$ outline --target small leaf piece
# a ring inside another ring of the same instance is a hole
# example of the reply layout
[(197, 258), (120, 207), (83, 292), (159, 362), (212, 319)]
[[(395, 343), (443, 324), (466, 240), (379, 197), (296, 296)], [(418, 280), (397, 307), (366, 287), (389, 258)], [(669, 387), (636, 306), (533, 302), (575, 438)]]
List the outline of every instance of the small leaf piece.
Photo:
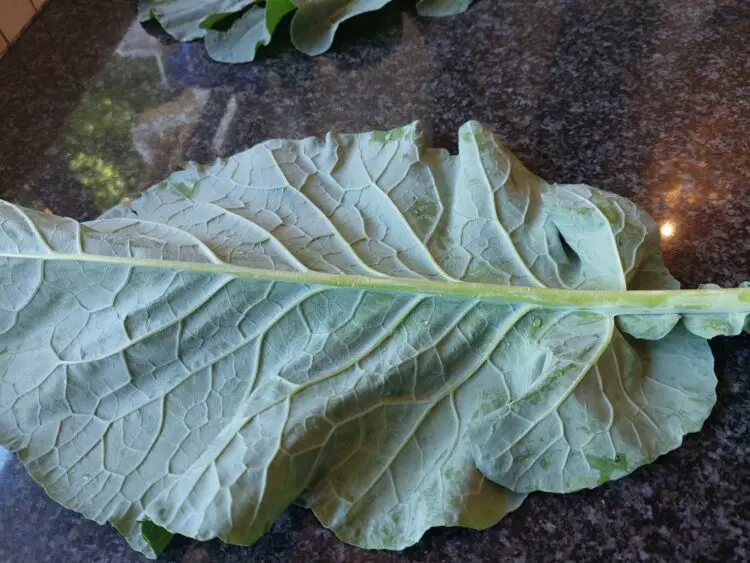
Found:
[(417, 13), (422, 16), (435, 17), (443, 17), (456, 15), (465, 12), (470, 6), (473, 0), (419, 0), (417, 4)]

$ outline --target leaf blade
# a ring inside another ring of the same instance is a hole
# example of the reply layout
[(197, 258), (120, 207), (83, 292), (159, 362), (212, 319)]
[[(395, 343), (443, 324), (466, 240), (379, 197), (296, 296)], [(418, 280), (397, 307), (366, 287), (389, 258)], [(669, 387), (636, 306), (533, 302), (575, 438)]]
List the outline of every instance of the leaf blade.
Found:
[[(512, 479), (527, 468), (521, 455), (501, 472), (485, 460), (502, 451), (488, 432), (500, 411), (546, 393), (554, 404), (592, 395), (591, 372), (599, 369), (653, 395), (647, 364), (660, 356), (647, 350), (644, 361), (613, 324), (619, 307), (631, 313), (674, 310), (675, 303), (705, 307), (707, 295), (721, 299), (703, 314), (746, 312), (747, 289), (644, 293), (621, 291), (627, 282), (651, 289), (675, 286), (654, 248), (655, 224), (630, 202), (590, 187), (550, 185), (526, 170), (493, 134), (475, 122), (462, 127), (459, 156), (426, 148), (417, 125), (381, 132), (295, 141), (273, 140), (205, 168), (189, 166), (129, 205), (115, 208), (100, 220), (81, 224), (0, 204), (1, 299), (0, 326), (6, 351), (0, 359), (0, 443), (22, 456), (32, 476), (59, 502), (96, 520), (112, 522), (136, 548), (154, 556), (140, 529), (142, 520), (195, 539), (219, 538), (242, 545), (252, 543), (300, 494), (321, 520), (347, 542), (400, 550), (433, 525), (488, 526), (518, 505), (524, 496), (488, 481), (477, 469), (477, 460), (492, 479), (518, 487)], [(579, 448), (587, 462), (570, 488), (622, 475), (644, 460), (628, 442), (627, 462), (613, 461), (607, 450)], [(710, 350), (675, 333), (684, 342), (677, 348), (698, 367), (687, 377), (705, 381), (710, 371)], [(693, 432), (712, 399), (712, 389), (698, 385), (700, 405), (685, 410), (670, 427)], [(528, 450), (539, 462), (521, 485), (524, 491), (548, 486), (538, 450)]]

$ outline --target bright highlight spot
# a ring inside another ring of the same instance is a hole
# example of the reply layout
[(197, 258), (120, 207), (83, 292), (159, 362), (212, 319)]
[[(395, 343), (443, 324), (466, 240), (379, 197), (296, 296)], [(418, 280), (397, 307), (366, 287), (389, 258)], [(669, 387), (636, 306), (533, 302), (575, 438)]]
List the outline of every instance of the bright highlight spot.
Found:
[(2, 473), (2, 470), (6, 462), (10, 460), (11, 456), (10, 452), (9, 452), (1, 447), (0, 448), (0, 473)]
[(675, 233), (676, 228), (673, 222), (667, 221), (660, 226), (660, 233), (663, 238), (668, 238), (672, 237)]

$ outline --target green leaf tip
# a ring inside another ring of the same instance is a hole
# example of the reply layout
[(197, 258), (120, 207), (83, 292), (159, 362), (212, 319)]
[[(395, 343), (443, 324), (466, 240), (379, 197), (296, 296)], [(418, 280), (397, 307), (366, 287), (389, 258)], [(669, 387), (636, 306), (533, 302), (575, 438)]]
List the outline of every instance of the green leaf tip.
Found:
[(170, 543), (173, 537), (173, 534), (147, 519), (140, 522), (141, 528), (141, 533), (148, 544), (153, 550), (154, 554), (158, 557)]

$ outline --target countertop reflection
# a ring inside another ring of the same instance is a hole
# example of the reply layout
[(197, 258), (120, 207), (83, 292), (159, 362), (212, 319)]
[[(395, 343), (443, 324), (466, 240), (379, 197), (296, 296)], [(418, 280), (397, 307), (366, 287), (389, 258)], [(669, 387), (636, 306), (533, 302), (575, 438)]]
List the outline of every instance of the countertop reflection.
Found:
[[(458, 126), (472, 118), (492, 126), (531, 169), (556, 182), (585, 182), (632, 198), (659, 222), (667, 266), (688, 287), (708, 282), (731, 286), (750, 278), (750, 43), (750, 4), (742, 1), (684, 1), (478, 0), (468, 13), (449, 19), (426, 20), (416, 17), (412, 1), (396, 1), (375, 15), (346, 23), (330, 53), (311, 59), (293, 50), (284, 32), (255, 64), (228, 66), (209, 61), (201, 44), (177, 44), (149, 34), (135, 21), (134, 3), (97, 0), (51, 1), (23, 38), (0, 61), (0, 198), (79, 219), (89, 218), (159, 181), (186, 160), (208, 161), (237, 152), (265, 139), (387, 128), (420, 119), (432, 144), (455, 151)], [(416, 546), (398, 554), (365, 551), (341, 544), (304, 509), (290, 508), (254, 548), (242, 548), (177, 539), (162, 557), (168, 561), (310, 561), (591, 560), (655, 558), (665, 560), (746, 560), (750, 555), (750, 484), (746, 478), (750, 440), (750, 337), (714, 340), (719, 382), (717, 407), (701, 433), (688, 436), (680, 449), (628, 477), (595, 490), (563, 496), (535, 495), (497, 526), (485, 531), (434, 529)], [(50, 501), (11, 455), (0, 449), (0, 561), (142, 561), (113, 530), (85, 520)]]

